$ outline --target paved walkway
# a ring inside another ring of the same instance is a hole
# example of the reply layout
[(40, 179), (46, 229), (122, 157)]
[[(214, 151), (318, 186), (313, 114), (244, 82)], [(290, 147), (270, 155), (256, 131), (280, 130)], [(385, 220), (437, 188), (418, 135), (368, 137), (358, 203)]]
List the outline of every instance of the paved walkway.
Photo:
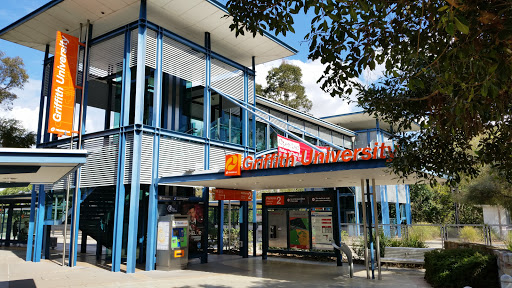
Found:
[(199, 264), (197, 260), (192, 262), (187, 270), (166, 272), (162, 271), (138, 272), (133, 274), (113, 273), (97, 266), (81, 261), (76, 268), (62, 267), (56, 261), (44, 260), (39, 263), (26, 262), (23, 260), (25, 253), (25, 249), (9, 250), (0, 250), (0, 288), (13, 287), (121, 287), (125, 288), (160, 287), (210, 287), (214, 288), (235, 287), (387, 287), (430, 287), (424, 280), (424, 271), (417, 269), (404, 269), (392, 268), (383, 270), (383, 280), (367, 280), (363, 265), (355, 265), (355, 273), (354, 278), (348, 278), (348, 266), (338, 267), (333, 263), (325, 263), (286, 259), (271, 257), (264, 262), (259, 258), (243, 259), (237, 256), (219, 255), (210, 255), (208, 264)]

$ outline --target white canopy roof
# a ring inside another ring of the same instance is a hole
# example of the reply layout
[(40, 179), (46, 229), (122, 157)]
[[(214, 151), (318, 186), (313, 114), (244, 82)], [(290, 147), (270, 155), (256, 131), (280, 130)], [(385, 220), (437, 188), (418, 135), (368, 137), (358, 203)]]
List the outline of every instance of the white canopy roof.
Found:
[[(204, 33), (210, 31), (212, 50), (232, 60), (248, 67), (252, 66), (252, 56), (255, 56), (256, 65), (262, 63), (294, 55), (297, 51), (266, 32), (264, 36), (248, 34), (244, 36), (235, 37), (235, 32), (229, 28), (233, 18), (222, 18), (228, 13), (223, 5), (214, 0), (147, 0), (147, 20), (152, 22), (200, 45), (204, 45)], [(140, 0), (53, 0), (0, 31), (0, 38), (25, 46), (44, 51), (46, 43), (51, 45), (50, 51), (54, 51), (54, 44), (56, 31), (61, 31), (78, 37), (80, 23), (86, 23), (89, 18), (93, 26), (93, 38), (135, 21), (139, 18)]]

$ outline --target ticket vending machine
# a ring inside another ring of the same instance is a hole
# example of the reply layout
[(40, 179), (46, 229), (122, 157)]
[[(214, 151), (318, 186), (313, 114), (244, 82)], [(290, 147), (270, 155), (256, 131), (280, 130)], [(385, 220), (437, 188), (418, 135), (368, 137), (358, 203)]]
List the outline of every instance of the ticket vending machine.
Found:
[(188, 252), (189, 224), (190, 226), (189, 216), (175, 215), (168, 215), (164, 216), (160, 216), (158, 222), (157, 242), (156, 265), (157, 270), (175, 270), (186, 269), (188, 264)]

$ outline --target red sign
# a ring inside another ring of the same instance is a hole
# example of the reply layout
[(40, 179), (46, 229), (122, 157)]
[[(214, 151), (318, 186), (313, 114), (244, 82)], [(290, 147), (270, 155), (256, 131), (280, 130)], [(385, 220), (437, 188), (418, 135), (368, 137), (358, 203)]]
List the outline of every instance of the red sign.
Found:
[(79, 39), (70, 35), (58, 31), (56, 36), (52, 84), (50, 111), (48, 122), (48, 133), (63, 135), (61, 134), (71, 135), (73, 132), (73, 117), (75, 105), (75, 99), (76, 79)]
[(223, 189), (216, 189), (214, 199), (217, 200), (231, 200), (248, 201), (252, 201), (253, 199), (253, 192), (249, 190), (243, 190)]
[(241, 174), (241, 154), (229, 154), (231, 155), (226, 155), (225, 162), (225, 176), (240, 176)]
[[(290, 139), (280, 135), (277, 135), (278, 145), (278, 154), (291, 155), (296, 158), (296, 161), (300, 161), (301, 155), (305, 153), (306, 150), (310, 155), (313, 150), (312, 148), (304, 143)], [(316, 146), (326, 154), (328, 150), (327, 147)]]
[(266, 196), (265, 199), (265, 205), (273, 206), (280, 205), (284, 205), (284, 195), (281, 195), (277, 196)]

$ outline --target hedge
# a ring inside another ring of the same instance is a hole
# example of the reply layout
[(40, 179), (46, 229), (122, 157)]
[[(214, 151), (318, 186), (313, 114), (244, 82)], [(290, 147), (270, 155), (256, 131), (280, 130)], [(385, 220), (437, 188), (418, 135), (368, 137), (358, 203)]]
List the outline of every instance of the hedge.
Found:
[(436, 250), (425, 253), (425, 280), (434, 287), (462, 287), (469, 286), (473, 288), (482, 287), (499, 287), (499, 279), (496, 255), (468, 248), (461, 249), (441, 250)]

